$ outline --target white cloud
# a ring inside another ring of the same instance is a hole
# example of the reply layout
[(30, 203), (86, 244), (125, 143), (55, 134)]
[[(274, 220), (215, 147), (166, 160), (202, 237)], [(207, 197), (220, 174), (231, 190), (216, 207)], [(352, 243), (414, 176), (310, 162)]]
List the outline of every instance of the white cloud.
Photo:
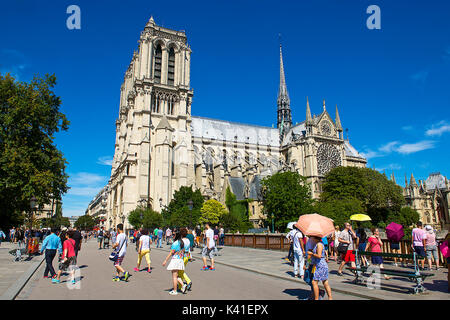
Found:
[(398, 147), (396, 151), (399, 153), (404, 154), (409, 154), (429, 149), (433, 149), (435, 146), (435, 141), (421, 141), (416, 143), (410, 144), (404, 144)]
[(103, 188), (101, 187), (73, 187), (68, 191), (67, 195), (78, 196), (85, 196), (93, 198), (93, 197), (97, 195), (100, 190)]
[(398, 170), (402, 168), (403, 167), (399, 164), (395, 163), (393, 163), (389, 164), (389, 165), (378, 168), (376, 168), (376, 170), (382, 172), (386, 170)]
[(105, 182), (108, 178), (104, 176), (99, 175), (85, 172), (81, 172), (75, 174), (70, 177), (70, 180), (69, 185), (72, 186), (78, 186), (82, 185), (85, 186), (89, 186), (101, 184)]
[(394, 151), (395, 151), (395, 147), (400, 143), (398, 141), (394, 141), (386, 144), (379, 148), (379, 152), (380, 151), (384, 153), (390, 153)]
[(444, 133), (446, 132), (450, 132), (450, 125), (444, 121), (440, 121), (440, 122), (434, 125), (432, 125), (431, 129), (429, 129), (426, 131), (426, 135), (429, 136), (440, 136)]
[(113, 162), (113, 159), (109, 156), (106, 156), (102, 157), (98, 158), (98, 159), (97, 163), (103, 165), (111, 166)]

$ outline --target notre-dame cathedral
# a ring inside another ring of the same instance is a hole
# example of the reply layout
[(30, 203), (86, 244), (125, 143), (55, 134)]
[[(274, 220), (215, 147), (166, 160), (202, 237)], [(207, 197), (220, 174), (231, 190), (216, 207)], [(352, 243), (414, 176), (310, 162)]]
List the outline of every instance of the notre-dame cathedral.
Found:
[[(263, 177), (282, 170), (296, 171), (307, 178), (311, 185), (313, 198), (319, 197), (321, 185), (320, 181), (329, 170), (337, 166), (351, 166), (364, 167), (367, 161), (344, 139), (343, 130), (337, 107), (334, 119), (329, 114), (324, 100), (321, 115), (312, 116), (309, 103), (306, 97), (305, 120), (293, 125), (290, 103), (285, 77), (281, 46), (280, 51), (280, 79), (277, 103), (277, 128), (245, 124), (191, 115), (193, 92), (190, 83), (190, 71), (191, 51), (184, 31), (176, 31), (158, 26), (151, 17), (140, 36), (138, 49), (134, 54), (126, 72), (121, 88), (119, 114), (116, 124), (115, 150), (109, 183), (104, 189), (103, 200), (107, 229), (121, 222), (130, 229), (126, 216), (139, 205), (149, 205), (158, 212), (170, 202), (174, 192), (182, 186), (192, 186), (200, 189), (206, 199), (214, 198), (224, 203), (226, 188), (230, 188), (238, 199), (251, 198), (257, 203), (259, 183)], [(251, 205), (251, 220), (258, 221), (256, 205)]]

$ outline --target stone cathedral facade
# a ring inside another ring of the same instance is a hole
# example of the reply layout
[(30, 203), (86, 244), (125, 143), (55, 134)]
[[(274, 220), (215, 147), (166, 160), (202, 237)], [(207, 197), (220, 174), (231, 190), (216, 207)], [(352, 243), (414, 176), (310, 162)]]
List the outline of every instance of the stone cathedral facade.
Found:
[[(140, 36), (138, 50), (134, 52), (131, 62), (126, 71), (120, 94), (119, 116), (116, 122), (115, 150), (109, 183), (104, 189), (102, 200), (107, 229), (121, 222), (128, 228), (127, 214), (139, 205), (149, 205), (158, 212), (171, 201), (174, 192), (182, 186), (192, 186), (200, 189), (206, 199), (212, 198), (225, 202), (225, 189), (229, 186), (238, 199), (247, 198), (258, 200), (258, 187), (262, 178), (282, 170), (293, 170), (306, 177), (311, 184), (313, 197), (319, 197), (321, 180), (328, 171), (337, 166), (366, 166), (366, 161), (343, 136), (343, 129), (336, 105), (334, 120), (329, 113), (324, 100), (321, 115), (312, 116), (308, 100), (306, 98), (305, 121), (293, 125), (289, 96), (285, 79), (282, 54), (280, 45), (280, 83), (277, 102), (277, 128), (266, 127), (192, 116), (191, 111), (194, 92), (190, 85), (190, 71), (191, 51), (184, 31), (176, 31), (158, 26), (151, 17)], [(251, 214), (256, 214), (254, 205)]]

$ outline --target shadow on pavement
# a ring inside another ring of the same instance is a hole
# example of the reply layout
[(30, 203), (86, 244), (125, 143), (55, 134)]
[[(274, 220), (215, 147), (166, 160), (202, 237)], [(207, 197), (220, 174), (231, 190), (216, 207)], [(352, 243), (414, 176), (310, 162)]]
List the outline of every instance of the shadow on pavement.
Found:
[(300, 289), (286, 289), (282, 292), (291, 296), (297, 297), (299, 300), (302, 299), (308, 298), (310, 294), (310, 290)]

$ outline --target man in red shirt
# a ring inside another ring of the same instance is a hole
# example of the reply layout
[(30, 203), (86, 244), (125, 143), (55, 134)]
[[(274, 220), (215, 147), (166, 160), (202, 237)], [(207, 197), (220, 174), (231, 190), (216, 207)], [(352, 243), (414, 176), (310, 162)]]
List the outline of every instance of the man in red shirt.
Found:
[(63, 244), (63, 250), (62, 261), (59, 265), (59, 270), (56, 279), (52, 279), (52, 283), (60, 283), (60, 278), (62, 271), (69, 269), (69, 273), (72, 280), (72, 284), (75, 284), (74, 271), (74, 266), (76, 265), (75, 242), (74, 238), (73, 240), (74, 233), (72, 230), (64, 234), (62, 238), (66, 239)]

